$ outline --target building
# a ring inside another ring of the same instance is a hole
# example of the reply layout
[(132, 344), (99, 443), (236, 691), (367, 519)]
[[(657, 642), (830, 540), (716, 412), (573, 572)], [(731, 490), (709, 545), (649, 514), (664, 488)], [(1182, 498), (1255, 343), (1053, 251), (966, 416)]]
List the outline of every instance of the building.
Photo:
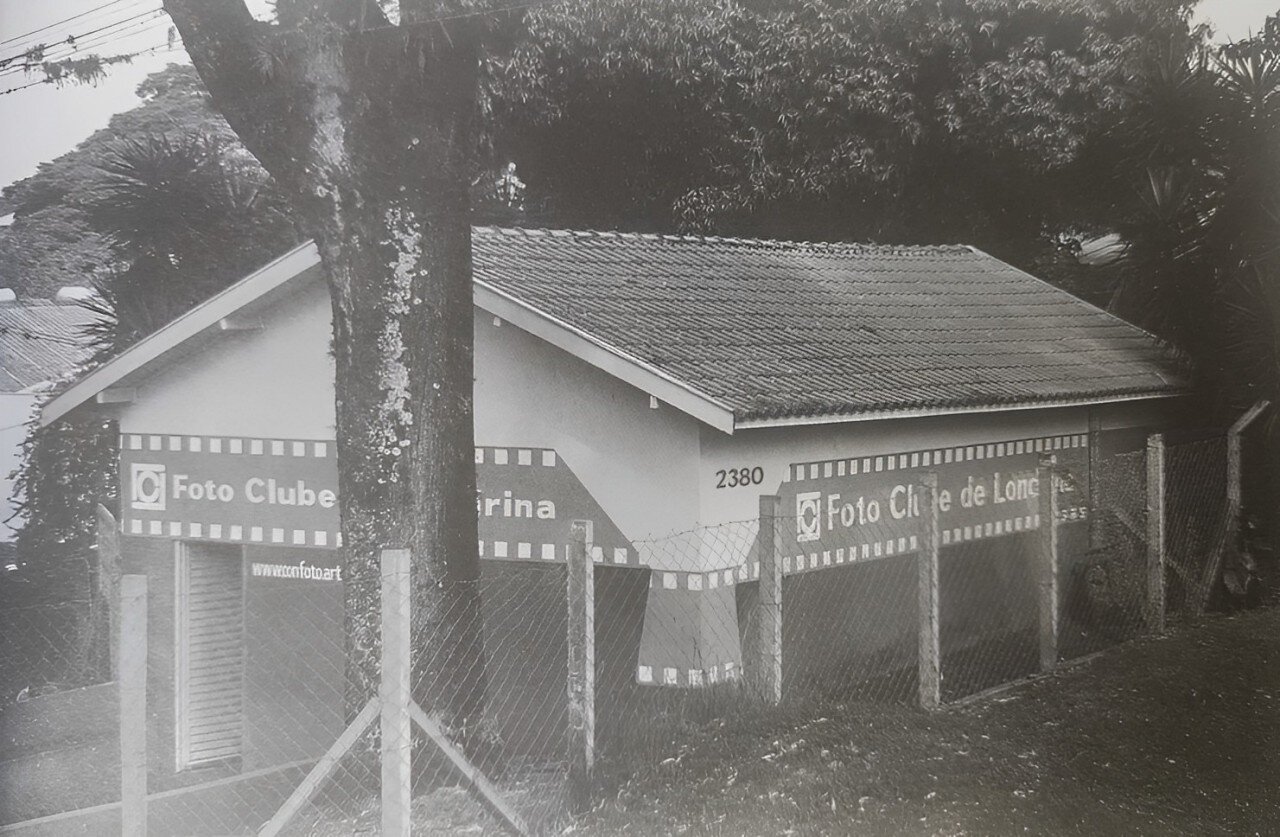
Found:
[(21, 525), (14, 493), (13, 474), (21, 462), (21, 449), (37, 404), (49, 388), (72, 372), (87, 359), (90, 352), (80, 332), (91, 321), (93, 314), (75, 301), (85, 289), (63, 288), (55, 300), (20, 301), (10, 289), (0, 289), (0, 489), (3, 493), (5, 511), (0, 519), (0, 542), (12, 541)]
[[(911, 605), (864, 588), (862, 601), (819, 602), (828, 578), (914, 551), (914, 485), (922, 471), (936, 471), (948, 505), (942, 509), (943, 549), (980, 551), (1038, 528), (1036, 468), (1043, 454), (1071, 464), (1082, 480), (1061, 486), (1068, 521), (1086, 517), (1090, 451), (1134, 446), (1171, 416), (1187, 386), (1174, 357), (1151, 336), (970, 246), (886, 247), (478, 227), (474, 232), (476, 461), (481, 558), (490, 581), (563, 565), (570, 519), (593, 519), (600, 578), (597, 623), (615, 688), (697, 687), (741, 676), (745, 627), (738, 618), (756, 573), (755, 528), (761, 494), (780, 494), (790, 620), (844, 636), (855, 630), (843, 612), (874, 614), (853, 639), (870, 657), (915, 628)], [(123, 543), (130, 568), (152, 577), (152, 694), (158, 694), (156, 759), (174, 776), (207, 764), (245, 771), (316, 755), (340, 729), (342, 621), (329, 298), (314, 245), (304, 245), (249, 276), (78, 381), (44, 408), (46, 424), (80, 410), (106, 410), (120, 422)], [(563, 657), (530, 641), (499, 676), (550, 695), (563, 695)], [(519, 608), (486, 605), (486, 637), (491, 647), (520, 632)], [(978, 613), (986, 607), (981, 589), (953, 608)]]

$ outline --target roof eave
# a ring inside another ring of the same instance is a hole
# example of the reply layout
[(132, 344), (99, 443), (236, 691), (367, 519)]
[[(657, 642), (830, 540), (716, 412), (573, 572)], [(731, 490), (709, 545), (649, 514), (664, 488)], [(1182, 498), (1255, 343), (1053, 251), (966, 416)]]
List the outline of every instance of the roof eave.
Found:
[(50, 401), (40, 411), (40, 425), (47, 426), (81, 405), (94, 399), (98, 393), (127, 382), (174, 349), (207, 332), (217, 329), (221, 321), (275, 296), (320, 263), (319, 253), (314, 242), (308, 241), (264, 266), (215, 296), (185, 313), (85, 376)]
[(872, 421), (1004, 412), (1089, 406), (1182, 397), (1190, 394), (1188, 390), (1179, 389), (1049, 400), (981, 405), (966, 405), (876, 410), (852, 413), (746, 419), (736, 421), (736, 428), (742, 430), (868, 422)]
[[(307, 242), (258, 270), (216, 296), (199, 305), (76, 382), (41, 408), (40, 425), (49, 425), (110, 388), (129, 385), (169, 353), (200, 335), (219, 330), (219, 323), (284, 291), (304, 274), (321, 263), (315, 243)], [(472, 288), (475, 305), (560, 348), (611, 375), (725, 433), (733, 434), (735, 425), (732, 409), (659, 369), (608, 344), (575, 327), (497, 289), (477, 278)]]
[(737, 425), (731, 408), (660, 369), (603, 341), (588, 333), (497, 288), (484, 280), (474, 279), (474, 299), (477, 306), (654, 397), (673, 406), (705, 424), (731, 435)]

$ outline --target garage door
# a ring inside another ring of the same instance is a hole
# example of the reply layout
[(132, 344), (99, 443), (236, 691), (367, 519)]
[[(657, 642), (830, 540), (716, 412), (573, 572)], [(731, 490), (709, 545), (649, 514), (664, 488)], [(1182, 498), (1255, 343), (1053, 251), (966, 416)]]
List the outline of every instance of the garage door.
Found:
[(182, 769), (241, 756), (243, 736), (244, 618), (243, 562), (240, 548), (213, 544), (179, 544), (177, 574), (177, 719), (176, 729), (178, 768)]

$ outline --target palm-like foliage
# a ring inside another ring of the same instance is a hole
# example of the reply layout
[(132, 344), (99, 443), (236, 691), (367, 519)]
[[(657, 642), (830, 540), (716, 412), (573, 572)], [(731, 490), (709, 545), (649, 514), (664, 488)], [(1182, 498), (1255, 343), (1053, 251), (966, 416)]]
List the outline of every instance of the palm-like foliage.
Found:
[[(275, 256), (301, 238), (287, 208), (257, 164), (240, 147), (199, 134), (179, 136), (149, 135), (119, 140), (99, 165), (100, 174), (86, 203), (89, 226), (109, 244), (116, 268), (97, 283), (99, 297), (82, 303), (97, 315), (86, 332), (97, 350), (93, 363), (115, 354)], [(92, 595), (96, 565), (92, 550), (95, 506), (115, 502), (114, 423), (92, 417), (33, 429), (24, 447), (17, 485), (26, 522), (18, 537), (18, 550), (35, 569), (46, 595), (63, 597)]]
[[(1132, 104), (1130, 120), (1122, 127), (1129, 145), (1129, 165), (1137, 177), (1135, 208), (1121, 227), (1129, 246), (1124, 279), (1114, 302), (1117, 311), (1189, 351), (1208, 386), (1235, 406), (1252, 395), (1230, 380), (1233, 369), (1254, 368), (1253, 358), (1273, 356), (1276, 308), (1259, 304), (1272, 295), (1269, 263), (1274, 261), (1280, 231), (1280, 57), (1274, 37), (1263, 37), (1210, 52), (1194, 41), (1171, 45), (1149, 62), (1127, 92)], [(1252, 312), (1247, 322), (1239, 316), (1244, 309)]]
[[(1186, 350), (1194, 362), (1209, 418), (1225, 423), (1261, 398), (1280, 405), (1280, 18), (1272, 17), (1263, 36), (1210, 51), (1195, 43), (1177, 44), (1151, 61), (1129, 90), (1132, 117), (1124, 129), (1130, 146), (1129, 165), (1139, 183), (1134, 207), (1121, 231), (1129, 244), (1122, 284), (1113, 303), (1117, 311)], [(1272, 465), (1280, 465), (1280, 426), (1273, 414), (1265, 441)], [(1280, 538), (1280, 524), (1271, 529)]]
[(99, 284), (100, 300), (90, 305), (99, 316), (90, 333), (101, 351), (115, 352), (146, 335), (300, 239), (287, 206), (261, 169), (241, 148), (213, 138), (197, 134), (174, 137), (161, 134), (119, 141), (101, 165), (104, 177), (89, 201), (89, 220), (110, 245), (122, 266)]

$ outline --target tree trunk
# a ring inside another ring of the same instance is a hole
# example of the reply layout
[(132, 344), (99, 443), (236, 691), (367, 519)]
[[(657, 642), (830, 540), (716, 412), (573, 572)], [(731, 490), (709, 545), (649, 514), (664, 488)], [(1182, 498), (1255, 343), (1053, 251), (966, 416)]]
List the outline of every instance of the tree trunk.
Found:
[[(409, 547), (413, 556), (414, 618), (414, 696), (429, 712), (433, 707), (455, 726), (467, 724), (478, 713), (483, 674), (478, 595), (479, 571), (476, 530), (473, 419), (471, 400), (473, 322), (471, 306), (469, 225), (455, 194), (414, 209), (397, 201), (334, 217), (346, 235), (320, 238), (321, 256), (330, 274), (349, 277), (333, 295), (340, 497), (347, 559), (346, 633), (352, 670), (348, 705), (357, 706), (377, 688), (377, 621), (379, 588), (378, 553), (385, 547)], [(371, 236), (384, 229), (382, 241)]]
[(340, 504), (345, 554), (348, 709), (355, 711), (377, 688), (379, 553), (382, 548), (409, 548), (414, 560), (414, 697), (458, 730), (478, 720), (484, 688), (484, 659), (479, 604), (472, 413), (473, 331), (468, 190), (476, 146), (477, 32), (467, 21), (391, 27), (371, 3), (340, 1), (278, 4), (279, 26), (255, 22), (240, 0), (164, 0), (216, 107), (276, 181), (289, 193), (318, 245), (332, 298)]

